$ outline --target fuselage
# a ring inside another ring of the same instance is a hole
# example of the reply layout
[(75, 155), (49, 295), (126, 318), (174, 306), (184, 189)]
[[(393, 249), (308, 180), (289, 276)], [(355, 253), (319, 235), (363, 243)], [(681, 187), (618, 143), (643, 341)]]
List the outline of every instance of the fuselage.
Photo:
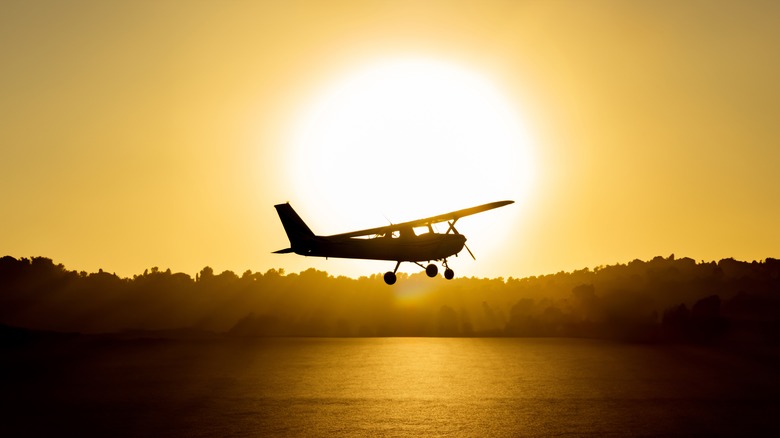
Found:
[[(466, 237), (460, 234), (455, 227), (455, 222), (462, 217), (472, 215), (504, 206), (514, 201), (498, 201), (430, 217), (379, 227), (326, 236), (318, 236), (310, 229), (288, 203), (274, 205), (290, 242), (290, 247), (275, 251), (278, 254), (294, 253), (305, 256), (396, 261), (395, 269), (384, 274), (383, 279), (387, 285), (395, 284), (397, 279), (396, 272), (402, 262), (412, 262), (424, 268), (428, 277), (437, 277), (439, 268), (432, 262), (441, 262), (444, 268), (444, 278), (450, 280), (454, 278), (454, 272), (448, 265), (447, 258), (458, 253), (465, 247), (473, 259), (474, 255), (465, 245)], [(445, 222), (449, 225), (445, 234), (435, 234), (432, 224)], [(427, 228), (428, 232), (418, 235), (414, 231), (420, 228)], [(429, 262), (428, 266), (423, 266), (420, 262)]]
[(463, 248), (466, 240), (465, 236), (458, 234), (446, 234), (426, 233), (426, 234), (395, 237), (354, 238), (346, 237), (315, 236), (302, 245), (292, 248), (296, 254), (307, 256), (383, 260), (415, 262), (431, 261), (445, 259), (460, 252)]

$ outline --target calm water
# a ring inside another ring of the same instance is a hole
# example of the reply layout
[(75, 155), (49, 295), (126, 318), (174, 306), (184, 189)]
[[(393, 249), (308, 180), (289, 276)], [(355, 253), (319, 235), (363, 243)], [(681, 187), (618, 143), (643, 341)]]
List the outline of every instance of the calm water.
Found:
[(771, 435), (779, 430), (776, 419), (780, 413), (780, 363), (774, 356), (694, 347), (663, 347), (570, 339), (496, 339), (376, 338), (368, 339), (275, 339), (175, 341), (69, 342), (44, 348), (4, 350), (1, 435), (60, 435), (64, 432), (95, 435), (162, 436), (355, 436), (544, 436), (555, 435), (594, 436), (723, 434), (728, 435)]

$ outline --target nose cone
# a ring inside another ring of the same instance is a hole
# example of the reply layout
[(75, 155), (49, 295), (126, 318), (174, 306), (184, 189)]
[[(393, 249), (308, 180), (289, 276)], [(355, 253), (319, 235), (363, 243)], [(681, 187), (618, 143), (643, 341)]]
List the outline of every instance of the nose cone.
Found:
[(464, 248), (465, 244), (466, 240), (467, 240), (465, 236), (460, 234), (456, 234), (452, 236), (454, 237), (453, 242), (455, 243), (456, 247), (456, 252), (458, 252)]

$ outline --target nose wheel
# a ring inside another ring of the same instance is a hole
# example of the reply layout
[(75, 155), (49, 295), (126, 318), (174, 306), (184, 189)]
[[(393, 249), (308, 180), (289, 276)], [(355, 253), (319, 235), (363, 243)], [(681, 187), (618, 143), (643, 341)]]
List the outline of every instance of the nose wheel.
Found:
[(446, 268), (444, 272), (444, 277), (448, 280), (452, 280), (454, 277), (454, 272), (452, 269), (448, 268)]
[(444, 259), (443, 263), (444, 269), (445, 267), (444, 275), (445, 279), (450, 280), (454, 279), (454, 271), (450, 268), (449, 267), (446, 259)]

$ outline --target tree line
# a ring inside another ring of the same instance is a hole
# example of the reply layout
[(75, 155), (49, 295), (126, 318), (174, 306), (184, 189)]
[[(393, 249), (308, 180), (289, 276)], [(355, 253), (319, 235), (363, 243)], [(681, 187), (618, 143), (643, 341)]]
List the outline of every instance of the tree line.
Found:
[(604, 338), (654, 342), (707, 342), (726, 341), (776, 343), (780, 338), (780, 262), (776, 259), (748, 262), (725, 259), (715, 262), (701, 262), (672, 256), (519, 279), (457, 278), (451, 281), (427, 278), (423, 273), (406, 275), (394, 287), (385, 286), (379, 274), (361, 278), (335, 277), (314, 269), (288, 274), (279, 270), (216, 273), (208, 266), (194, 276), (153, 268), (127, 279), (102, 271), (92, 273), (70, 270), (46, 257), (17, 258), (6, 256), (0, 259), (0, 324), (27, 329), (79, 333), (110, 333), (128, 330), (157, 330), (190, 329), (240, 336), (552, 336)]

